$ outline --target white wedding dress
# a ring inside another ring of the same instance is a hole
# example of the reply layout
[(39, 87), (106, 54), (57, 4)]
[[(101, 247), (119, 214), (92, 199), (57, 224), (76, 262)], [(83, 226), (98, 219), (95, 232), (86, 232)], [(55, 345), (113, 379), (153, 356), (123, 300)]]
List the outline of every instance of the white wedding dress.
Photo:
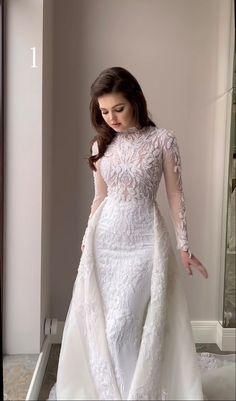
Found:
[[(118, 132), (102, 157), (96, 163), (97, 171), (93, 172), (95, 193), (88, 222), (82, 242), (85, 246), (79, 264), (77, 276), (74, 283), (73, 292), (64, 327), (55, 389), (55, 399), (60, 400), (204, 400), (200, 368), (198, 363), (186, 299), (177, 262), (170, 241), (167, 229), (156, 199), (159, 185), (163, 172), (172, 219), (176, 233), (177, 249), (184, 249), (191, 255), (188, 241), (185, 204), (181, 176), (181, 161), (177, 140), (172, 131), (163, 128), (149, 127), (138, 129), (133, 127), (122, 132)], [(94, 155), (99, 151), (95, 141), (92, 149)]]

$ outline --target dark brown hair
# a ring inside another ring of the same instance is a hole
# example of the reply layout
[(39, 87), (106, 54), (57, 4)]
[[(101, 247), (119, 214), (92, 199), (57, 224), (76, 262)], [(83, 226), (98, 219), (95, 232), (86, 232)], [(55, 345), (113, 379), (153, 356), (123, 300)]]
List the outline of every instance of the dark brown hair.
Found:
[[(134, 113), (135, 120), (141, 128), (148, 126), (156, 126), (156, 124), (150, 119), (146, 101), (141, 88), (138, 82), (130, 72), (124, 68), (120, 67), (111, 67), (102, 71), (93, 83), (90, 90), (91, 99), (89, 108), (90, 110), (90, 116), (92, 125), (95, 129), (97, 134), (90, 142), (90, 152), (91, 156), (87, 158), (89, 166), (92, 170), (97, 171), (96, 167), (94, 163), (103, 156), (108, 146), (112, 141), (116, 134), (116, 131), (111, 128), (105, 121), (101, 113), (97, 99), (105, 94), (120, 93), (132, 104)], [(97, 139), (98, 151), (98, 155), (92, 155), (92, 148), (93, 144)]]

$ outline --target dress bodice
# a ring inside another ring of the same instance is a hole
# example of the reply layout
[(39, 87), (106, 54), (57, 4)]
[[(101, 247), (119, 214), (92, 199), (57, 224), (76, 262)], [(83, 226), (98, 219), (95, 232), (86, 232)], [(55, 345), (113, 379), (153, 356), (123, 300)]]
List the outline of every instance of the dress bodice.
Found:
[(167, 135), (163, 135), (164, 131), (157, 132), (156, 127), (145, 127), (139, 130), (134, 127), (122, 132), (118, 132), (112, 142), (108, 147), (104, 155), (101, 159), (100, 168), (101, 174), (107, 185), (107, 190), (108, 196), (112, 196), (121, 201), (134, 201), (146, 199), (155, 200), (162, 173), (162, 147), (167, 145), (162, 143), (170, 139)]
[[(185, 202), (181, 174), (181, 161), (179, 149), (176, 138), (172, 130), (151, 126), (140, 128), (132, 127), (124, 131), (116, 132), (114, 139), (108, 146), (104, 154), (96, 163), (97, 172), (93, 171), (95, 193), (91, 208), (90, 218), (93, 214), (101, 202), (106, 196), (114, 198), (116, 201), (132, 203), (146, 199), (155, 202), (158, 189), (163, 173), (165, 181), (166, 191), (176, 234), (177, 244), (177, 249), (189, 250), (187, 230), (186, 213)], [(94, 141), (92, 148), (93, 155), (98, 154), (98, 148), (97, 141)], [(85, 239), (83, 238), (82, 245)]]

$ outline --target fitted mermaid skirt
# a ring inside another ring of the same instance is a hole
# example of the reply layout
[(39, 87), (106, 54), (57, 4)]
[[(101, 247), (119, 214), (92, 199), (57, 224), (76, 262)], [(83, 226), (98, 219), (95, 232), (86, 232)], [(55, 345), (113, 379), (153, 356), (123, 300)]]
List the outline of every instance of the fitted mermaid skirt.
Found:
[[(153, 205), (149, 202), (118, 202), (109, 197), (95, 229), (94, 245), (96, 265), (96, 276), (102, 299), (108, 347), (112, 360), (112, 364), (122, 399), (128, 399), (129, 391), (138, 356), (148, 303), (150, 297), (151, 277), (153, 261), (154, 232), (153, 215)], [(146, 213), (142, 213), (145, 207)]]

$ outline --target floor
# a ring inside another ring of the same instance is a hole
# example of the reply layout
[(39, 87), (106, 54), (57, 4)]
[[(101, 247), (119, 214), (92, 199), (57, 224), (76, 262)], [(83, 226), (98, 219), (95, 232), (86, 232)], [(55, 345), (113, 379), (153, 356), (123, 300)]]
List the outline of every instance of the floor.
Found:
[[(4, 356), (3, 360), (4, 382), (4, 400), (25, 400), (32, 376), (38, 359), (38, 355), (13, 355), (11, 356)], [(47, 399), (51, 388), (56, 381), (56, 377), (59, 354), (61, 345), (59, 344), (53, 344), (51, 348), (50, 354), (41, 389), (39, 397), (39, 400), (45, 400)], [(196, 348), (197, 352), (209, 352), (219, 354), (229, 354), (233, 352), (222, 352), (216, 344), (196, 344)]]
[(4, 392), (4, 400), (25, 400), (28, 389), (35, 369), (39, 354), (31, 354), (29, 355), (3, 355), (3, 370)]

